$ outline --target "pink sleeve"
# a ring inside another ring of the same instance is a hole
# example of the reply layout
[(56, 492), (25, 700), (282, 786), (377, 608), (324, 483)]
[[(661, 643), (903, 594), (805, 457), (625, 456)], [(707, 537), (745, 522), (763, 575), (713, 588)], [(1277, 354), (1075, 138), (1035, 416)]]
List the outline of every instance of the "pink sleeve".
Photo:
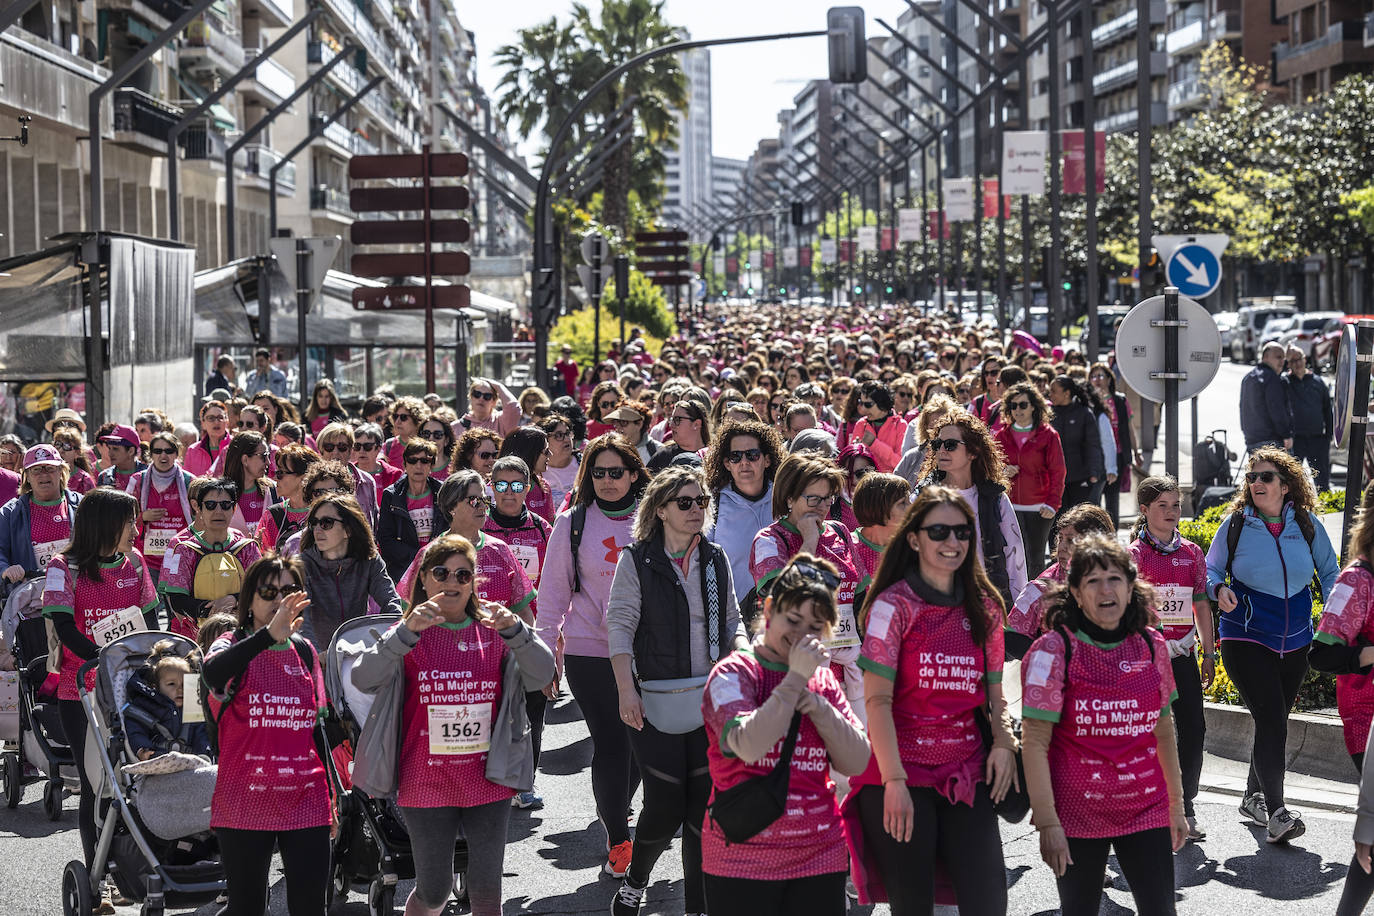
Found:
[(1150, 628), (1144, 637), (1153, 641), (1154, 660), (1160, 676), (1161, 709), (1168, 709), (1177, 695), (1176, 686), (1172, 670), (1172, 664), (1164, 637), (1159, 631)]
[(404, 607), (410, 606), (414, 582), (423, 553), (418, 552), (397, 584), (397, 594), (401, 599)]
[(1369, 606), (1371, 577), (1355, 567), (1348, 567), (1341, 572), (1323, 606), (1323, 612), (1317, 627), (1317, 633), (1335, 638), (1347, 646), (1354, 645), (1365, 623), (1366, 610)]
[(155, 605), (158, 600), (158, 594), (149, 572), (147, 563), (143, 556), (136, 549), (134, 552), (137, 558), (138, 565), (142, 574), (141, 588), (140, 607), (146, 610)]
[(196, 557), (185, 540), (178, 540), (172, 546), (163, 564), (160, 576), (160, 586), (162, 591), (177, 591), (190, 594), (193, 573), (196, 563)]
[(885, 592), (877, 597), (872, 604), (865, 626), (865, 634), (857, 664), (861, 668), (879, 675), (889, 680), (896, 680), (903, 641), (910, 622), (910, 614), (905, 602), (894, 601), (890, 596), (890, 592)]
[(1207, 578), (1205, 556), (1200, 547), (1187, 541), (1194, 556), (1194, 572), (1193, 593), (1195, 599), (1206, 599), (1207, 591)]
[(741, 656), (735, 654), (718, 663), (710, 674), (703, 694), (702, 707), (704, 721), (723, 741), (723, 736), (730, 721), (748, 714), (757, 708), (758, 688), (754, 673)]
[(786, 565), (785, 549), (768, 529), (756, 533), (751, 549), (749, 567), (755, 581), (760, 584), (780, 571)]
[(73, 578), (68, 568), (66, 554), (58, 554), (50, 561), (46, 572), (42, 602), (45, 609), (57, 607), (74, 613), (75, 604)]
[[(1023, 704), (1023, 715), (1047, 721), (1058, 722), (1063, 711), (1065, 679), (1064, 648), (1062, 638), (1058, 632), (1048, 632), (1033, 643), (1022, 664)], [(1156, 656), (1163, 656), (1167, 665), (1167, 651), (1160, 651)]]
[(1002, 683), (1005, 648), (1004, 634), (997, 603), (988, 599), (986, 605), (988, 617), (988, 633), (984, 648), (986, 659), (986, 674), (988, 683)]
[(865, 727), (855, 713), (842, 686), (831, 669), (826, 666), (817, 669), (808, 687), (818, 695), (826, 700), (844, 715), (854, 727), (861, 729)]

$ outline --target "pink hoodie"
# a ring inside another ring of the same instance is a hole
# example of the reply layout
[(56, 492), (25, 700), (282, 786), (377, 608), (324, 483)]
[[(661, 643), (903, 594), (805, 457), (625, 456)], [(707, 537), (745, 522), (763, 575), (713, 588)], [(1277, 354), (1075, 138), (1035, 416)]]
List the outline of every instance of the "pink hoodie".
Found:
[(573, 592), (574, 571), (571, 553), (571, 510), (558, 515), (549, 538), (539, 588), (539, 612), (535, 632), (551, 647), (556, 646), (560, 632), (565, 640), (564, 655), (609, 658), (608, 634), (605, 625), (605, 611), (608, 606), (612, 582), (621, 551), (631, 543), (635, 505), (631, 505), (620, 517), (608, 518), (595, 503), (588, 507), (579, 551), (581, 591)]

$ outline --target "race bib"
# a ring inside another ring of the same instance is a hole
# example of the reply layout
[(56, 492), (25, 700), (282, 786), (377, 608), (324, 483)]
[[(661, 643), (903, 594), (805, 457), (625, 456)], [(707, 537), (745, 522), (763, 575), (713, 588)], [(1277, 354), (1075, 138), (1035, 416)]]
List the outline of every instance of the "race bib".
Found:
[(852, 602), (837, 604), (838, 618), (830, 639), (824, 644), (831, 649), (855, 647), (860, 645), (861, 641), (859, 637)]
[(426, 506), (425, 508), (409, 510), (409, 515), (416, 529), (418, 537), (422, 542), (430, 538), (432, 527), (433, 512), (432, 507)]
[(37, 543), (33, 546), (38, 569), (46, 569), (52, 558), (65, 550), (70, 543), (69, 539)]
[(487, 703), (427, 705), (428, 719), (429, 753), (438, 756), (475, 754), (485, 752), (490, 748), (492, 704)]
[(205, 721), (203, 709), (200, 702), (200, 672), (192, 671), (184, 673), (183, 680), (183, 694), (182, 719), (183, 723), (199, 723)]
[(147, 631), (146, 621), (140, 608), (130, 607), (124, 610), (109, 614), (92, 627), (92, 641), (102, 648), (122, 637), (135, 632)]
[(516, 545), (512, 544), (510, 550), (525, 572), (533, 580), (537, 580), (540, 572), (538, 562), (538, 549), (533, 546)]
[(169, 549), (178, 529), (151, 526), (145, 530), (144, 547), (143, 554), (147, 557), (163, 557)]
[(1187, 586), (1163, 586), (1155, 585), (1154, 589), (1158, 599), (1158, 607), (1161, 623), (1165, 626), (1176, 626), (1191, 627), (1194, 622), (1192, 603), (1192, 589)]

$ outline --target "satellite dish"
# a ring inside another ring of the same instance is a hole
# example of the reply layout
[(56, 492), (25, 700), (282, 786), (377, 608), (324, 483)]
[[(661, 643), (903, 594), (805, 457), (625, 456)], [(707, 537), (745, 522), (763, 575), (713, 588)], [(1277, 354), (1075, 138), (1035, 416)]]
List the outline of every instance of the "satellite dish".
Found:
[[(1152, 377), (1151, 373), (1163, 373), (1165, 360), (1165, 328), (1151, 325), (1164, 319), (1164, 296), (1155, 296), (1138, 303), (1123, 317), (1116, 341), (1116, 360), (1125, 381), (1143, 397), (1162, 404), (1165, 400), (1165, 380)], [(1177, 399), (1181, 401), (1195, 396), (1209, 385), (1219, 369), (1221, 350), (1220, 334), (1214, 318), (1196, 300), (1179, 296), (1179, 320), (1186, 324), (1178, 329), (1179, 371), (1188, 376), (1178, 381)]]

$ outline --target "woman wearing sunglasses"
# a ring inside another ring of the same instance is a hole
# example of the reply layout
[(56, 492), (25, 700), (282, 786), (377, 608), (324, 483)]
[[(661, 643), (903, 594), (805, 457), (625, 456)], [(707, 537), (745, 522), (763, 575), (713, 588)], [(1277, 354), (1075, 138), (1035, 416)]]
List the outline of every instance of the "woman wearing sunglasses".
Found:
[(417, 437), (405, 445), (403, 455), (405, 476), (381, 493), (376, 536), (379, 550), (386, 563), (388, 574), (398, 582), (417, 555), (432, 537), (448, 529), (450, 520), (440, 507), (437, 498), (441, 484), (430, 475), (439, 454), (435, 443)]
[(486, 429), (496, 433), (498, 437), (506, 435), (521, 424), (521, 409), (514, 394), (502, 383), (493, 379), (475, 378), (469, 387), (469, 411), (451, 424), (452, 435), (457, 438), (464, 431), (476, 428)]
[(194, 639), (201, 621), (213, 613), (230, 612), (236, 607), (245, 570), (262, 556), (258, 543), (229, 525), (238, 501), (237, 485), (229, 478), (199, 478), (187, 487), (194, 516), (189, 526), (174, 536), (165, 555), (158, 587), (169, 608), (169, 630)]
[(1012, 596), (1019, 594), (1027, 582), (1025, 552), (1015, 511), (1008, 495), (1001, 452), (984, 424), (966, 411), (954, 411), (944, 417), (934, 439), (930, 443), (924, 478), (957, 491), (974, 510), (978, 536), (977, 551), (990, 579), (1002, 597), (1004, 608), (1012, 605)]
[(1315, 492), (1298, 462), (1287, 452), (1271, 445), (1251, 452), (1244, 479), (1232, 507), (1215, 534), (1206, 557), (1209, 596), (1217, 601), (1221, 614), (1219, 628), (1222, 662), (1255, 721), (1252, 764), (1241, 812), (1256, 825), (1267, 828), (1270, 843), (1298, 838), (1306, 829), (1301, 818), (1288, 811), (1283, 800), (1287, 721), (1308, 668), (1308, 650), (1313, 638), (1311, 580), (1316, 574), (1324, 597), (1332, 597), (1339, 566), (1325, 528), (1314, 519)]
[(502, 440), (496, 433), (485, 429), (473, 429), (464, 432), (450, 452), (441, 454), (451, 454), (452, 460), (446, 470), (445, 477), (460, 470), (473, 470), (479, 473), (483, 480), (489, 480), (494, 462), (499, 457)]
[(499, 604), (478, 598), (478, 553), (469, 541), (449, 533), (436, 538), (422, 553), (406, 617), (359, 657), (352, 674), (354, 686), (394, 705), (392, 717), (370, 720), (395, 728), (397, 733), (373, 738), (366, 729), (358, 742), (361, 749), (378, 740), (396, 749), (397, 755), (360, 755), (354, 769), (354, 781), (371, 795), (395, 795), (412, 838), (416, 882), (404, 911), (411, 916), (438, 916), (443, 913), (454, 883), (454, 848), (459, 835), (465, 838), (468, 851), (467, 886), (473, 916), (501, 916), (501, 884), (512, 796), (533, 786), (533, 767), (522, 695), (553, 678), (553, 654), (514, 613)]
[(326, 461), (333, 460), (340, 462), (347, 468), (352, 478), (351, 492), (355, 495), (370, 525), (375, 526), (378, 515), (378, 484), (375, 478), (357, 465), (354, 459), (354, 428), (346, 423), (331, 423), (320, 432), (317, 443), (317, 451)]
[[(550, 537), (541, 579), (540, 614), (536, 625), (540, 636), (548, 645), (560, 647), (559, 677), (566, 669), (569, 685), (585, 717), (594, 750), (591, 765), (592, 788), (599, 819), (607, 834), (607, 874), (624, 878), (632, 849), (626, 820), (638, 773), (633, 763), (627, 732), (618, 712), (618, 691), (611, 662), (604, 616), (620, 552), (633, 541), (632, 530), (637, 503), (648, 481), (636, 450), (621, 437), (609, 433), (588, 444), (570, 510), (559, 514)], [(556, 695), (557, 677), (544, 690), (549, 699)]]
[[(501, 442), (498, 459), (487, 479), (491, 481), (493, 497), (500, 497), (494, 486), (496, 471), (501, 459), (509, 457), (519, 458), (524, 464), (527, 472), (526, 489), (520, 495), (520, 509), (527, 509), (546, 523), (546, 528), (550, 530), (557, 512), (550, 485), (544, 479), (551, 453), (548, 435), (541, 428), (534, 426), (523, 426), (514, 431)], [(514, 503), (504, 503), (498, 498), (494, 511), (504, 511), (501, 506), (514, 509)], [(532, 578), (537, 582), (541, 561), (532, 574)], [(514, 514), (519, 515), (520, 511), (516, 509)]]
[(276, 489), (267, 474), (269, 456), (268, 445), (261, 434), (253, 431), (242, 431), (234, 434), (225, 452), (224, 467), (226, 476), (237, 484), (240, 493), (229, 525), (244, 532), (249, 537), (253, 539), (267, 507), (278, 502)]
[(313, 602), (304, 617), (300, 633), (322, 651), (326, 650), (340, 623), (365, 613), (400, 614), (403, 604), (378, 552), (370, 529), (355, 498), (349, 494), (327, 494), (318, 496), (312, 501), (300, 541), (300, 557), (304, 570), (306, 588)]
[(281, 551), (289, 538), (304, 528), (309, 510), (310, 497), (304, 485), (306, 476), (314, 466), (321, 463), (321, 457), (311, 449), (298, 445), (290, 445), (279, 450), (276, 457), (277, 473), (276, 491), (281, 500), (269, 506), (260, 521), (257, 532), (257, 539), (264, 552)]
[(1055, 534), (1055, 562), (1042, 571), (1040, 576), (1029, 581), (1008, 610), (1004, 630), (1007, 658), (1022, 659), (1033, 641), (1044, 632), (1045, 597), (1065, 581), (1077, 541), (1092, 533), (1114, 536), (1116, 528), (1102, 508), (1093, 504), (1081, 503), (1063, 512), (1054, 522)]
[(783, 458), (783, 446), (775, 428), (754, 420), (747, 421), (731, 420), (719, 429), (705, 460), (703, 469), (712, 504), (705, 535), (708, 541), (719, 544), (730, 561), (736, 597), (747, 623), (752, 623), (759, 602), (749, 564), (754, 535), (773, 522), (772, 497), (773, 478)]
[[(454, 460), (458, 451), (458, 444), (452, 424), (446, 418), (447, 410), (442, 408), (421, 423), (417, 438), (432, 443), (437, 451), (436, 464), (430, 476), (436, 481), (440, 483), (447, 479), (454, 465)], [(498, 441), (496, 434), (487, 430), (482, 430)], [(462, 433), (466, 436), (471, 430)]]
[(1011, 387), (1004, 396), (1000, 417), (1004, 422), (997, 427), (994, 437), (1005, 458), (1005, 470), (1010, 479), (1010, 496), (1025, 547), (1028, 577), (1038, 577), (1045, 567), (1049, 533), (1055, 516), (1062, 505), (1066, 472), (1063, 451), (1059, 435), (1050, 421), (1053, 415), (1038, 389), (1031, 382), (1021, 382)]
[(73, 492), (82, 495), (96, 488), (95, 469), (87, 456), (84, 441), (80, 433), (73, 429), (59, 428), (53, 433), (52, 444), (58, 451), (68, 468), (68, 477), (67, 488)]
[(186, 470), (194, 476), (203, 476), (211, 473), (212, 469), (222, 468), (222, 450), (228, 445), (229, 437), (228, 414), (226, 404), (217, 400), (208, 400), (199, 409), (199, 420), (202, 433), (200, 439), (187, 450), (183, 463)]
[[(961, 913), (1005, 914), (1007, 905), (1001, 841), (993, 808), (1016, 783), (1015, 742), (1001, 687), (1003, 606), (974, 551), (975, 515), (959, 493), (941, 486), (925, 488), (905, 516), (883, 554), (862, 612), (865, 635), (859, 666), (863, 669), (869, 734), (874, 754), (864, 773), (854, 778), (843, 810), (854, 828), (849, 831), (860, 903), (890, 900), (893, 916), (931, 913), (935, 898), (936, 859), (941, 860), (957, 894)], [(979, 716), (990, 720), (991, 747), (980, 733)]]
[(551, 501), (556, 514), (566, 508), (568, 495), (574, 487), (580, 468), (580, 454), (574, 449), (576, 435), (574, 421), (560, 413), (556, 412), (539, 421), (537, 425), (547, 436), (549, 453), (543, 476), (550, 489)]
[(604, 416), (610, 426), (610, 430), (622, 436), (636, 448), (643, 462), (650, 463), (662, 446), (649, 437), (647, 431), (653, 415), (652, 409), (649, 405), (627, 400)]
[(701, 867), (701, 826), (710, 789), (706, 733), (701, 716), (702, 690), (711, 667), (735, 649), (747, 647), (732, 584), (729, 560), (718, 546), (700, 536), (710, 500), (701, 470), (672, 466), (655, 477), (646, 488), (634, 518), (634, 541), (620, 556), (612, 584), (606, 621), (611, 663), (617, 685), (621, 720), (630, 728), (630, 741), (643, 779), (644, 805), (638, 819), (632, 857), (623, 885), (612, 901), (613, 916), (638, 916), (654, 865), (681, 829), (685, 909), (688, 914), (706, 913)]
[(151, 463), (149, 468), (134, 475), (127, 489), (139, 502), (139, 530), (136, 545), (146, 561), (151, 576), (155, 584), (159, 581), (165, 556), (176, 534), (191, 525), (193, 514), (189, 493), (192, 476), (179, 465), (180, 444), (173, 433), (160, 431), (153, 434), (148, 445)]
[(587, 435), (590, 439), (614, 430), (607, 416), (617, 408), (625, 399), (625, 393), (615, 381), (603, 381), (594, 388), (587, 407)]
[(830, 518), (841, 523), (851, 532), (859, 527), (853, 508), (853, 494), (859, 483), (864, 477), (878, 470), (875, 458), (871, 450), (860, 442), (854, 442), (840, 450), (834, 461), (844, 474), (844, 484), (838, 498), (831, 509)]
[(805, 553), (819, 557), (834, 565), (841, 572), (836, 597), (839, 618), (826, 644), (833, 668), (842, 679), (847, 696), (856, 709), (862, 709), (863, 679), (855, 664), (859, 654), (860, 639), (854, 616), (854, 604), (859, 584), (859, 575), (853, 561), (849, 530), (828, 518), (843, 485), (844, 475), (833, 463), (814, 454), (802, 452), (789, 455), (781, 464), (774, 479), (772, 509), (776, 521), (756, 533), (751, 549), (749, 572), (758, 594), (765, 594), (769, 583), (794, 555)]
[(403, 471), (403, 452), (406, 444), (418, 435), (421, 424), (429, 418), (431, 411), (422, 399), (410, 396), (402, 396), (391, 403), (389, 418), (392, 436), (384, 445), (384, 453), (388, 464)]
[(668, 429), (672, 436), (671, 440), (652, 457), (647, 466), (650, 473), (656, 473), (669, 466), (674, 458), (685, 453), (692, 453), (702, 457), (711, 436), (709, 417), (710, 404), (701, 388), (687, 389), (668, 414)]
[[(249, 566), (237, 605), (238, 626), (211, 644), (201, 674), (211, 693), (211, 706), (218, 716), (219, 768), (211, 809), (211, 823), (219, 840), (228, 897), (226, 916), (258, 916), (267, 895), (274, 849), (280, 853), (286, 884), (287, 909), (291, 913), (323, 913), (330, 874), (331, 833), (334, 822), (325, 760), (329, 753), (321, 729), (313, 726), (326, 707), (325, 683), (317, 652), (298, 634), (311, 601), (303, 589), (304, 577), (300, 562), (270, 555)], [(262, 779), (259, 760), (277, 760), (271, 779)], [(272, 706), (254, 705), (254, 697), (272, 696)]]
[(859, 417), (850, 434), (849, 442), (861, 444), (868, 448), (878, 469), (885, 472), (891, 472), (902, 457), (902, 446), (908, 426), (907, 421), (893, 413), (893, 397), (887, 385), (869, 380), (859, 385), (857, 406)]
[(376, 487), (380, 490), (390, 486), (404, 474), (402, 470), (389, 464), (384, 458), (384, 435), (381, 427), (374, 423), (363, 423), (354, 430), (354, 438), (351, 455), (353, 467), (372, 476)]

